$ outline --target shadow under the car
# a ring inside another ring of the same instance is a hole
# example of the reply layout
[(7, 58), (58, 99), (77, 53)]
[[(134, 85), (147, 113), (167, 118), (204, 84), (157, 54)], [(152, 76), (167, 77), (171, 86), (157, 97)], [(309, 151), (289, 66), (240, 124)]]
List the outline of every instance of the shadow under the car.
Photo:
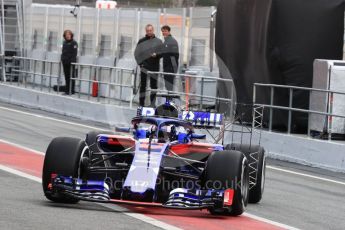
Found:
[(224, 216), (216, 215), (212, 215), (205, 210), (204, 211), (194, 210), (186, 210), (168, 209), (160, 207), (148, 206), (140, 206), (130, 205), (120, 204), (122, 205), (110, 204), (115, 206), (113, 207), (119, 206), (120, 209), (126, 209), (124, 210), (117, 210), (106, 207), (96, 203), (82, 202), (74, 204), (55, 203), (47, 200), (39, 202), (44, 206), (49, 207), (67, 209), (85, 210), (92, 211), (108, 212), (119, 213), (138, 213), (146, 215), (165, 216), (174, 216), (178, 217), (180, 216), (192, 218), (216, 219), (222, 220), (223, 219), (239, 218), (237, 217)]
[(68, 209), (85, 210), (92, 211), (111, 212), (121, 213), (122, 212), (121, 210), (117, 211), (100, 205), (97, 205), (97, 203), (80, 202), (81, 203), (74, 204), (56, 203), (47, 200), (45, 201), (41, 201), (40, 204), (47, 207), (59, 208)]

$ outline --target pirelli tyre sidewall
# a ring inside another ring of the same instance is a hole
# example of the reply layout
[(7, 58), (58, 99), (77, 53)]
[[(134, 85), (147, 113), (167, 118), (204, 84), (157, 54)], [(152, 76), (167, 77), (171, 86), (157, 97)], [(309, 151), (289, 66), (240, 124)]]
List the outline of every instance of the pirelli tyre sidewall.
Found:
[(80, 161), (82, 154), (87, 155), (89, 151), (85, 141), (77, 138), (63, 137), (59, 137), (52, 140), (47, 149), (44, 161), (42, 177), (42, 181), (43, 191), (46, 197), (50, 200), (55, 202), (64, 203), (77, 203), (79, 200), (63, 194), (56, 194), (52, 195), (48, 189), (48, 185), (51, 181), (51, 173), (67, 176), (71, 176), (75, 178), (80, 177), (81, 172), (79, 171), (81, 161)]
[(206, 167), (201, 180), (202, 186), (205, 189), (234, 189), (234, 195), (233, 202), (231, 207), (217, 207), (209, 209), (210, 213), (216, 215), (225, 215), (236, 216), (240, 215), (244, 212), (248, 202), (249, 190), (249, 174), (248, 163), (246, 158), (241, 152), (237, 151), (219, 151), (211, 154), (206, 163)]
[[(257, 178), (255, 186), (252, 187), (249, 192), (249, 203), (257, 203), (261, 201), (264, 192), (265, 180), (266, 166), (266, 162), (265, 151), (263, 147), (257, 145), (239, 144), (234, 143), (232, 144), (227, 145), (225, 149), (230, 150), (236, 150), (241, 152), (247, 157), (249, 166), (257, 166), (257, 168), (253, 168), (249, 167), (249, 172), (251, 176), (257, 169), (257, 177)], [(255, 153), (251, 158), (250, 154)], [(257, 165), (255, 163), (256, 159), (258, 161)]]

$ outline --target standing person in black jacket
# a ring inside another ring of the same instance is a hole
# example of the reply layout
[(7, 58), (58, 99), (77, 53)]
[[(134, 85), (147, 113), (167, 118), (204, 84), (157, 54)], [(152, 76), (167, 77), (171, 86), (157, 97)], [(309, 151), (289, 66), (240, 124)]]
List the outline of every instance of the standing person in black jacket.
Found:
[[(155, 37), (154, 31), (154, 27), (150, 24), (145, 27), (146, 31), (146, 36), (139, 40), (136, 48), (134, 53), (137, 64), (141, 67), (141, 77), (140, 96), (139, 98), (140, 102), (140, 106), (145, 106), (145, 99), (147, 80), (148, 77), (147, 72), (150, 71), (157, 72), (159, 71), (161, 54), (162, 42), (160, 39)], [(157, 87), (157, 75), (150, 75), (150, 88), (155, 90)], [(156, 93), (151, 91), (150, 100), (151, 105), (149, 106), (155, 107)]]
[[(166, 25), (161, 28), (162, 33), (164, 37), (163, 50), (162, 48), (163, 66), (163, 71), (166, 73), (176, 73), (178, 72), (179, 60), (179, 47), (178, 43), (175, 38), (171, 35), (171, 28), (167, 25)], [(164, 76), (165, 82), (165, 86), (168, 91), (173, 91), (174, 80), (175, 76), (171, 75), (166, 75)]]
[(72, 80), (72, 85), (70, 85), (71, 71), (72, 73), (72, 78), (76, 77), (75, 76), (75, 67), (70, 63), (75, 63), (77, 60), (78, 48), (78, 44), (73, 38), (73, 34), (71, 30), (65, 30), (63, 36), (65, 40), (63, 44), (61, 59), (62, 64), (66, 83), (65, 94), (69, 95), (70, 91), (73, 95), (75, 91), (75, 82), (76, 81)]

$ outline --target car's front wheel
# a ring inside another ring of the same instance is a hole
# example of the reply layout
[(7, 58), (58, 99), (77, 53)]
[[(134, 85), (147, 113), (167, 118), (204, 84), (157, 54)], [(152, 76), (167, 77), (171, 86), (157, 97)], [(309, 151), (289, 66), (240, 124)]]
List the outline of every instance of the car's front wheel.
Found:
[(211, 214), (237, 216), (242, 214), (247, 206), (249, 194), (249, 172), (247, 160), (245, 156), (241, 152), (237, 151), (218, 151), (220, 152), (215, 152), (209, 157), (207, 161), (205, 170), (203, 174), (202, 183), (203, 187), (208, 190), (215, 189), (219, 189), (223, 190), (232, 189), (234, 193), (231, 207), (217, 207), (209, 209)]
[(89, 150), (84, 140), (76, 138), (64, 137), (59, 137), (52, 140), (47, 149), (44, 161), (42, 176), (42, 181), (43, 191), (47, 199), (55, 202), (62, 203), (77, 203), (79, 200), (75, 198), (62, 194), (52, 192), (50, 187), (51, 179), (52, 174), (67, 176), (71, 176), (74, 178), (81, 177), (80, 167), (82, 155), (88, 156)]

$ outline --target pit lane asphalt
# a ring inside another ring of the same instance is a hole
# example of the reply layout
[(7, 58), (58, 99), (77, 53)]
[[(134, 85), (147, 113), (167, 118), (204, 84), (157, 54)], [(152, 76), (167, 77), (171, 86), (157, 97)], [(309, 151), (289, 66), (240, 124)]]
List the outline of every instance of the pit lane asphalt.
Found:
[[(68, 229), (74, 228), (89, 229), (114, 229), (114, 227), (121, 229), (153, 229), (153, 226), (123, 214), (124, 210), (120, 206), (117, 212), (95, 204), (83, 202), (76, 205), (69, 205), (53, 204), (47, 201), (42, 194), (40, 184), (0, 171), (0, 229), (45, 229), (49, 228)], [(273, 168), (268, 168), (266, 174), (266, 184), (264, 198), (260, 204), (248, 206), (247, 212), (265, 218), (302, 229), (344, 229), (345, 223), (345, 186), (343, 185), (279, 171)], [(84, 125), (108, 130), (110, 127), (98, 123), (86, 121), (35, 110), (0, 103), (0, 138), (44, 153), (48, 144), (55, 136), (67, 136), (84, 138), (86, 133), (92, 129)], [(269, 160), (268, 165), (274, 167), (338, 181), (345, 182), (345, 175), (328, 171), (284, 162)], [(81, 124), (81, 126), (60, 122), (54, 119), (62, 120)], [(52, 120), (26, 114), (26, 112), (52, 118)], [(3, 109), (3, 107), (25, 112), (21, 113)], [(49, 226), (44, 225), (49, 219)]]
[(26, 179), (15, 175), (4, 172), (0, 170), (1, 197), (0, 206), (0, 229), (6, 230), (43, 229), (97, 229), (136, 229), (141, 230), (158, 229), (151, 225), (132, 218), (123, 214), (126, 210), (119, 208), (117, 211), (108, 209), (108, 208), (90, 203), (82, 202), (74, 205), (58, 204), (46, 201), (43, 197), (41, 184)]

